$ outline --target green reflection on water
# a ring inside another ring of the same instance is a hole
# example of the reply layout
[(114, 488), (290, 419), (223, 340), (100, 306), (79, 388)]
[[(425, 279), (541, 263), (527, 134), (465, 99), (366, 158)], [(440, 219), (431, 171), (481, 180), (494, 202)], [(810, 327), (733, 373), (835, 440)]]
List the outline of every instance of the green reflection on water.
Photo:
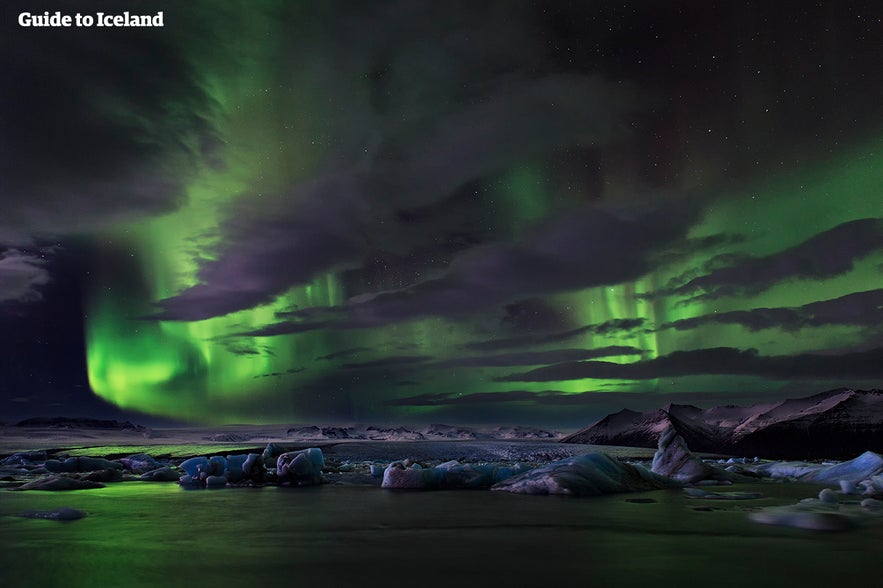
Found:
[[(816, 487), (794, 484), (744, 485), (739, 490), (764, 492), (770, 497), (757, 501), (723, 504), (689, 500), (679, 491), (662, 491), (584, 499), (521, 496), (492, 492), (393, 492), (370, 488), (330, 486), (301, 489), (278, 488), (183, 491), (175, 484), (132, 483), (110, 485), (104, 489), (63, 493), (9, 492), (0, 493), (0, 568), (13, 586), (200, 586), (241, 584), (252, 586), (304, 585), (317, 582), (327, 586), (379, 585), (405, 580), (423, 586), (477, 585), (487, 583), (515, 585), (661, 585), (688, 576), (713, 581), (715, 585), (823, 585), (848, 575), (855, 580), (874, 578), (883, 571), (879, 550), (883, 527), (866, 527), (850, 533), (829, 535), (758, 525), (747, 521), (746, 509), (792, 502), (818, 492)], [(88, 518), (68, 523), (23, 519), (12, 515), (31, 509), (45, 510), (65, 505), (88, 511)], [(654, 498), (651, 504), (627, 503), (625, 498)], [(694, 510), (711, 505), (712, 512)]]

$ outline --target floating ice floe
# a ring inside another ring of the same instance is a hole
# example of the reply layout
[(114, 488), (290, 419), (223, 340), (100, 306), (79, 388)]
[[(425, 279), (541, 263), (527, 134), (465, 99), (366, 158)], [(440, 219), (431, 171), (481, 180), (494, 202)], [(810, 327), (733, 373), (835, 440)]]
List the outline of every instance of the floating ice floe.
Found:
[(759, 465), (752, 468), (759, 473), (773, 477), (791, 477), (801, 482), (821, 484), (840, 484), (842, 480), (855, 485), (867, 481), (867, 485), (883, 493), (883, 455), (868, 451), (854, 459), (836, 464), (815, 464), (804, 462), (772, 462)]
[(106, 486), (99, 482), (78, 479), (71, 477), (59, 475), (54, 475), (29, 482), (13, 489), (18, 491), (31, 490), (41, 490), (58, 491), (101, 488)]
[(390, 463), (383, 472), (382, 487), (392, 489), (418, 489), (429, 490), (452, 489), (485, 489), (526, 470), (528, 466), (521, 464), (510, 466), (502, 464), (462, 464), (454, 459), (431, 468), (425, 468), (416, 463), (410, 465), (401, 461)]
[(51, 459), (45, 461), (44, 466), (49, 472), (60, 473), (86, 472), (91, 471), (113, 469), (123, 470), (123, 464), (102, 458), (86, 457), (70, 457), (63, 461)]
[(140, 480), (147, 481), (153, 481), (162, 482), (179, 480), (179, 473), (173, 469), (167, 466), (143, 473), (139, 478)]
[(601, 453), (592, 453), (572, 457), (530, 470), (494, 485), (490, 490), (527, 494), (543, 495), (554, 494), (585, 496), (593, 496), (605, 494), (643, 491), (683, 486), (679, 481), (653, 473), (643, 467), (622, 462)]
[(764, 495), (758, 492), (717, 492), (707, 491), (697, 488), (684, 488), (683, 491), (691, 498), (695, 498), (715, 500), (749, 500), (762, 498)]
[(29, 466), (45, 462), (47, 458), (47, 453), (44, 451), (26, 451), (24, 452), (18, 452), (11, 455), (0, 461), (0, 465), (7, 466)]
[(826, 488), (820, 491), (818, 498), (805, 499), (794, 505), (766, 508), (749, 515), (750, 519), (758, 523), (791, 527), (819, 531), (845, 531), (871, 520), (883, 521), (883, 502), (868, 497), (859, 502), (847, 495), (840, 494), (834, 490)]
[(71, 521), (83, 518), (88, 514), (84, 511), (75, 509), (68, 507), (61, 507), (48, 511), (28, 511), (20, 514), (21, 517), (35, 519), (43, 519), (61, 521)]

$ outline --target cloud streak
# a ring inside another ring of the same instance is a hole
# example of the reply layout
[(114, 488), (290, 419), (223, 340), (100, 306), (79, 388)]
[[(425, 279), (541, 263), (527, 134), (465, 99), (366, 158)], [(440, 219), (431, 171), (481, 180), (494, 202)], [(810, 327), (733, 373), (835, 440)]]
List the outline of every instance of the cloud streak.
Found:
[(774, 356), (760, 356), (756, 350), (741, 350), (729, 347), (721, 347), (688, 351), (677, 351), (664, 356), (628, 364), (620, 364), (598, 361), (571, 362), (538, 368), (524, 373), (498, 377), (494, 381), (528, 381), (533, 382), (590, 379), (612, 379), (635, 380), (702, 375), (755, 376), (776, 379), (862, 379), (883, 377), (883, 348), (837, 355), (819, 354), (806, 354)]
[(780, 329), (793, 332), (805, 328), (839, 325), (866, 327), (883, 325), (883, 288), (861, 292), (856, 292), (833, 299), (819, 301), (796, 307), (756, 308), (743, 311), (730, 311), (683, 319), (662, 325), (659, 329), (687, 330), (714, 324), (738, 324), (753, 332), (765, 329)]
[(684, 283), (657, 291), (650, 296), (689, 296), (695, 300), (710, 300), (730, 296), (748, 296), (758, 294), (781, 282), (800, 279), (822, 280), (838, 276), (851, 270), (856, 262), (883, 248), (883, 219), (867, 218), (846, 222), (812, 237), (799, 244), (774, 254), (756, 257), (746, 256), (733, 259), (723, 267), (715, 269), (704, 275), (690, 279)]

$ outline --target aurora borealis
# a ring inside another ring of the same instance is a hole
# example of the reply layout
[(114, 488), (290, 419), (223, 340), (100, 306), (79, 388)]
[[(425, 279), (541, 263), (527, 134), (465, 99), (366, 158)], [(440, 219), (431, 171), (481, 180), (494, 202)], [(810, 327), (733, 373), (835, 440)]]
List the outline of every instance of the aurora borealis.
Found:
[[(673, 401), (709, 405), (801, 396), (840, 386), (879, 387), (883, 372), (883, 79), (881, 68), (882, 9), (873, 2), (767, 3), (414, 2), (97, 2), (109, 12), (164, 12), (163, 28), (90, 30), (18, 28), (16, 15), (34, 2), (3, 2), (2, 166), (0, 180), (0, 412), (11, 415), (122, 411), (201, 422), (492, 422), (581, 425), (618, 408), (646, 409)], [(40, 10), (75, 10), (69, 2), (40, 2)]]

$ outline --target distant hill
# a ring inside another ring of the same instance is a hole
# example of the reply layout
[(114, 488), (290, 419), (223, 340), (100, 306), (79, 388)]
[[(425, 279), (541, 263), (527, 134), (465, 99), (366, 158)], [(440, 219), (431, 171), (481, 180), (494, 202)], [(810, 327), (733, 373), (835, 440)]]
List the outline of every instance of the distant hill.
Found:
[(68, 429), (86, 429), (119, 430), (144, 431), (148, 430), (147, 427), (134, 424), (129, 421), (105, 420), (86, 418), (56, 417), (38, 417), (23, 420), (15, 424), (16, 427), (34, 427)]
[(642, 413), (626, 410), (611, 414), (585, 429), (564, 438), (561, 442), (642, 447), (656, 447), (659, 436), (669, 426), (673, 427), (693, 451), (753, 456), (775, 459), (822, 458), (844, 459), (853, 457), (865, 451), (883, 452), (883, 391), (875, 389), (866, 391), (841, 388), (806, 397), (744, 407), (725, 406), (703, 409), (689, 405), (670, 404), (655, 411)]

